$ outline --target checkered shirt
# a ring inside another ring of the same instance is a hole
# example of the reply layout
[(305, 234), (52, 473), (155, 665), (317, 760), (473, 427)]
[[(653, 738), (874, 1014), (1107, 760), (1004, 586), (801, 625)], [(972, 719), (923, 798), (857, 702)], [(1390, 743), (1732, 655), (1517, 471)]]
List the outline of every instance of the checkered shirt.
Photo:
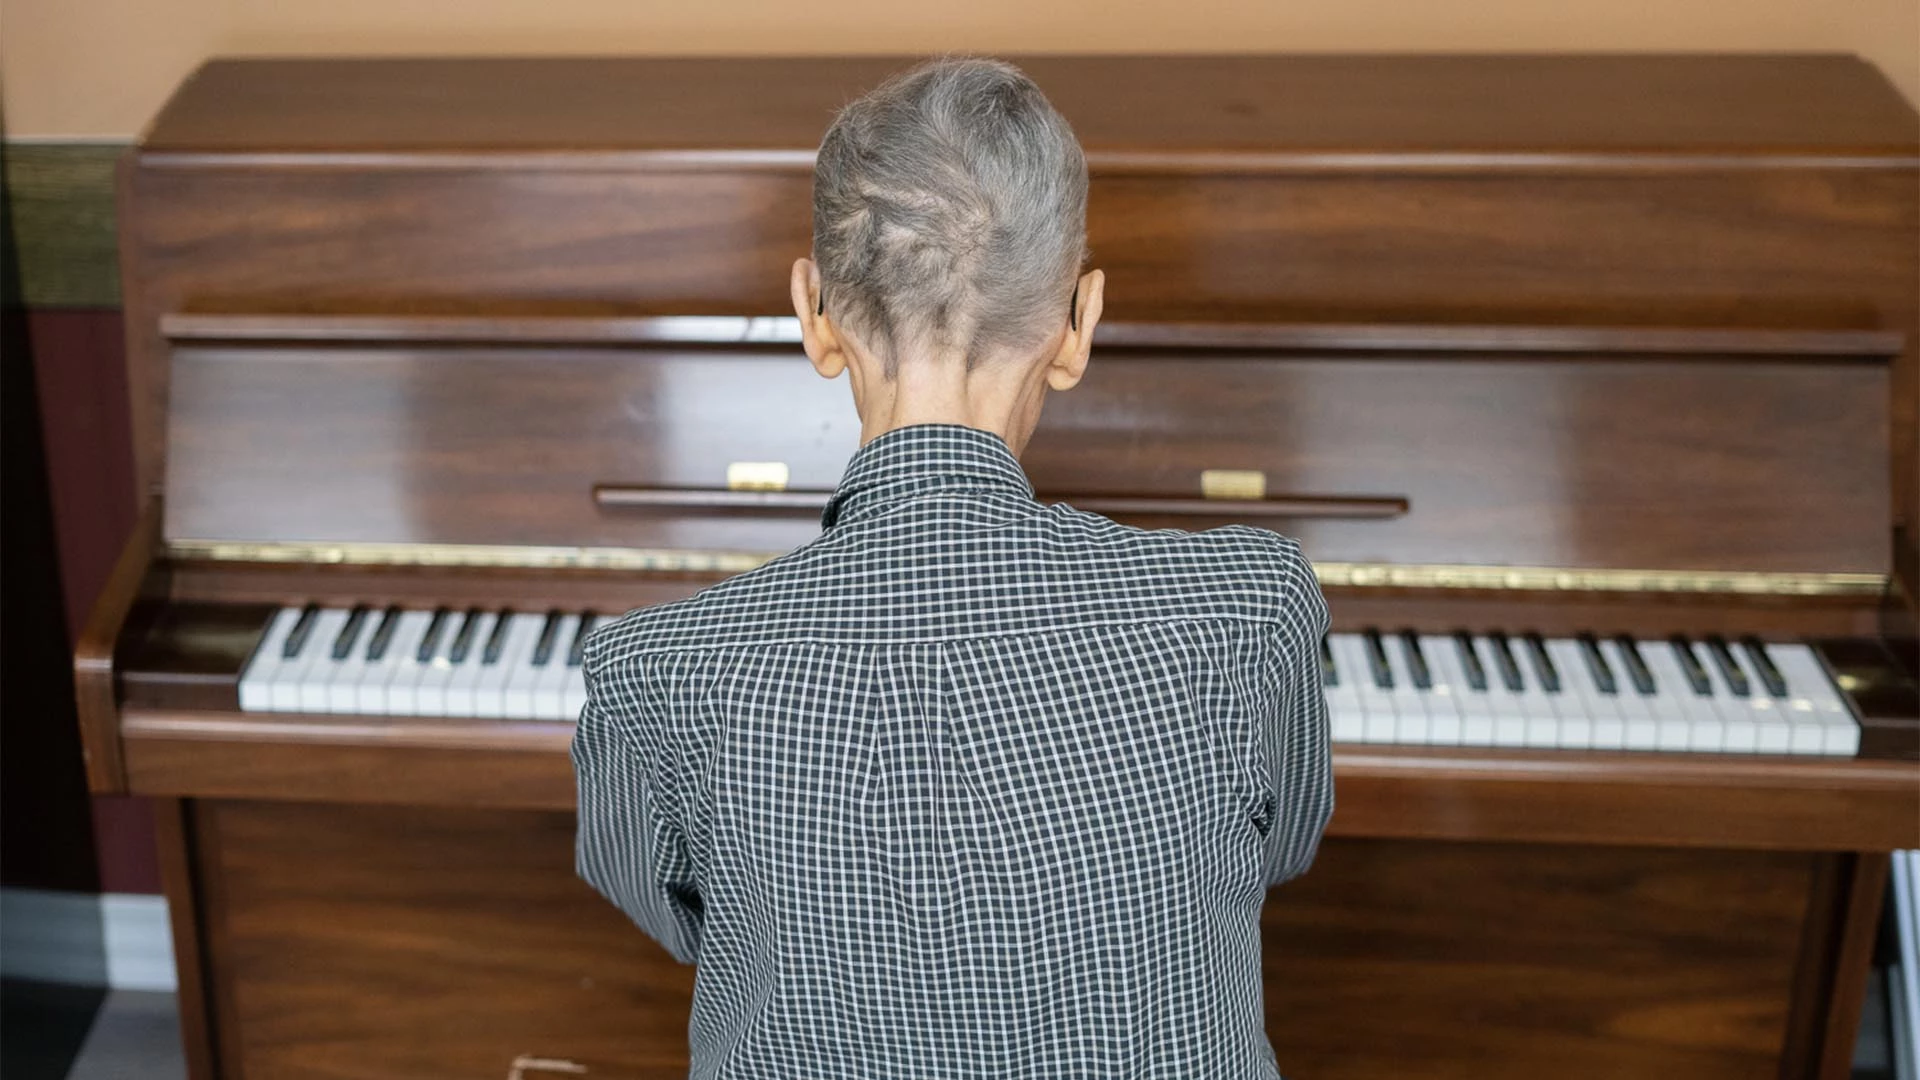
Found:
[(1328, 730), (1316, 650), (1328, 616), (1310, 567), (1293, 541), (1250, 527), (1145, 532), (1061, 505), (1043, 505), (1000, 438), (966, 427), (926, 424), (884, 434), (855, 454), (824, 515), (824, 535), (794, 552), (677, 603), (635, 611), (592, 634), (585, 648), (589, 697), (572, 747), (579, 795), (578, 872), (682, 962), (698, 963), (690, 1027), (692, 1076), (858, 1080), (1110, 1077), (1236, 1079), (1279, 1075), (1263, 1027), (1259, 914), (1267, 888), (1307, 869), (1333, 804)]

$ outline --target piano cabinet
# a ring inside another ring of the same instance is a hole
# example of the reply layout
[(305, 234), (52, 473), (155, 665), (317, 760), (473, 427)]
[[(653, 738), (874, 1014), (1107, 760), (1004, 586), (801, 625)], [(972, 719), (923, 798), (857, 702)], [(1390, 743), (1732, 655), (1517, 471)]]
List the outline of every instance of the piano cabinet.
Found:
[[(1920, 117), (1876, 71), (1847, 57), (1039, 57), (1022, 61), (1075, 126), (1090, 160), (1089, 243), (1111, 287), (1089, 380), (1051, 403), (1024, 462), (1040, 494), (1155, 528), (1249, 521), (1298, 536), (1320, 572), (1339, 630), (1734, 641), (1797, 650), (1858, 726), (1857, 752), (1814, 754), (1337, 743), (1337, 810), (1314, 869), (1272, 895), (1263, 916), (1268, 1027), (1284, 1070), (1301, 1077), (1845, 1077), (1891, 850), (1920, 846), (1920, 713), (1914, 633), (1920, 565)], [(187, 80), (121, 166), (119, 222), (137, 472), (147, 506), (75, 653), (79, 710), (93, 788), (156, 798), (190, 1070), (196, 1080), (549, 1076), (682, 1077), (692, 977), (575, 878), (568, 723), (422, 708), (248, 708), (243, 685), (270, 622), (307, 608), (602, 613), (673, 601), (805, 541), (858, 436), (843, 390), (805, 369), (785, 310), (788, 267), (806, 249), (810, 158), (830, 110), (904, 61), (826, 60), (217, 60)]]

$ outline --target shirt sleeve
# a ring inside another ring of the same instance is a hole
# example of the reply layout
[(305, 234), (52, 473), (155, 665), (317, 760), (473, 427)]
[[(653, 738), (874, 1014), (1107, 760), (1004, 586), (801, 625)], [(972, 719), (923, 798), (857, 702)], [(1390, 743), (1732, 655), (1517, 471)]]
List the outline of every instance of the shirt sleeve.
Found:
[(1309, 563), (1294, 550), (1289, 552), (1289, 585), (1271, 642), (1271, 654), (1267, 659), (1271, 707), (1261, 734), (1271, 804), (1264, 863), (1266, 879), (1271, 886), (1299, 876), (1310, 867), (1335, 804), (1328, 710), (1319, 662), (1319, 644), (1329, 627), (1328, 608)]
[(699, 953), (703, 910), (684, 830), (673, 808), (672, 783), (667, 769), (674, 757), (659, 745), (651, 745), (589, 671), (589, 699), (581, 715), (571, 749), (579, 797), (575, 863), (578, 875), (615, 905), (682, 963), (696, 963)]

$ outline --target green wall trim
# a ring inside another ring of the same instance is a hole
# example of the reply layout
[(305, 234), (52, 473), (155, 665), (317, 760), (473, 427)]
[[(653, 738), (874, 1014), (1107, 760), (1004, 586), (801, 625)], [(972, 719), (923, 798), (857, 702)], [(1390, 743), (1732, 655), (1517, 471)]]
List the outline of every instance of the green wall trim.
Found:
[(30, 307), (112, 308), (121, 305), (115, 224), (114, 165), (131, 143), (24, 141), (7, 140), (4, 151), (4, 176), (19, 262), (23, 301)]

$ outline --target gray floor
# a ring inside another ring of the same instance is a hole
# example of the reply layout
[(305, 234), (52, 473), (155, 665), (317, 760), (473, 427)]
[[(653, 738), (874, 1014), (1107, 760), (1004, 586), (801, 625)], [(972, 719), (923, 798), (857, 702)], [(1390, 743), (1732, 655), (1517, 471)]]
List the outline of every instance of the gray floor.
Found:
[(186, 1080), (174, 994), (118, 990), (108, 992), (67, 1076), (67, 1080)]

